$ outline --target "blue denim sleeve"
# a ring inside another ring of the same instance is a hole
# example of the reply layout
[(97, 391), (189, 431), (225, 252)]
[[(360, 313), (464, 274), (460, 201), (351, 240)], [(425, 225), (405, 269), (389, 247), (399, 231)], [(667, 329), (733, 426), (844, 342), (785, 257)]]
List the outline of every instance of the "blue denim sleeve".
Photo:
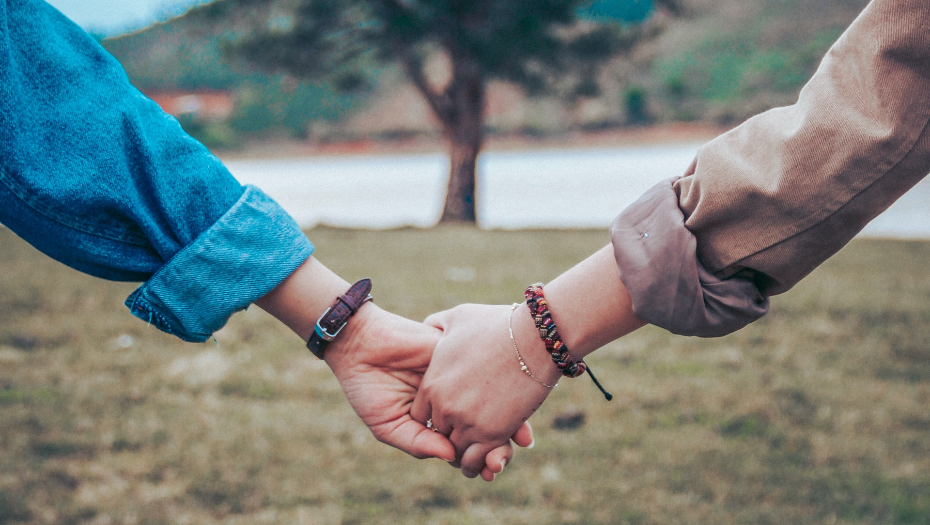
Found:
[(131, 86), (121, 66), (86, 33), (41, 0), (0, 0), (0, 221), (44, 253), (80, 271), (111, 280), (146, 281), (126, 302), (133, 314), (187, 341), (204, 341), (232, 315), (272, 289), (312, 254), (313, 247), (297, 225), (277, 204), (255, 187), (242, 187), (207, 149), (183, 131), (177, 121)]

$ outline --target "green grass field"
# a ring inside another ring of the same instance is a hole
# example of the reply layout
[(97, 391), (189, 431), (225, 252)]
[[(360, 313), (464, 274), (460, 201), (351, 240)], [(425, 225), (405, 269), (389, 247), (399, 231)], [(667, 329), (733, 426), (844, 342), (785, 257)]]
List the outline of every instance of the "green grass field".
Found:
[[(353, 414), (327, 368), (307, 353), (297, 338), (256, 307), (238, 315), (207, 345), (184, 344), (131, 317), (121, 303), (136, 285), (91, 279), (48, 259), (5, 230), (0, 230), (0, 523), (53, 524), (359, 524), (396, 523), (451, 524), (930, 524), (930, 242), (856, 241), (789, 293), (774, 299), (769, 316), (730, 337), (707, 340), (677, 337), (650, 326), (602, 349), (589, 359), (616, 399), (608, 404), (588, 380), (564, 381), (533, 419), (538, 446), (519, 454), (495, 483), (468, 480), (440, 460), (418, 461), (376, 442)], [(509, 232), (441, 228), (382, 232), (318, 229), (307, 232), (318, 246), (318, 258), (349, 280), (372, 276), (377, 303), (414, 320), (462, 302), (514, 303), (528, 283), (549, 280), (609, 241), (605, 231), (543, 231)], [(552, 429), (553, 418), (573, 408), (586, 412), (586, 424), (572, 431)]]

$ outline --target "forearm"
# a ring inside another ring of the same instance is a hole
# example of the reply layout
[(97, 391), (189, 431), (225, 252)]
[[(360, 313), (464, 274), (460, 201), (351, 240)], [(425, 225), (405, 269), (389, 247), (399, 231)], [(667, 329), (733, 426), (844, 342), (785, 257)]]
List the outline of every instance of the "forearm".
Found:
[(620, 277), (612, 246), (608, 245), (544, 286), (544, 290), (551, 314), (562, 338), (574, 358), (580, 359), (602, 346), (639, 328), (646, 324), (634, 315), (630, 295)]
[(241, 186), (214, 155), (183, 131), (178, 122), (132, 86), (119, 64), (88, 35), (43, 1), (0, 2), (0, 221), (44, 253), (78, 270), (107, 279), (145, 282), (125, 302), (133, 314), (154, 326), (187, 341), (205, 341), (235, 313), (268, 292), (309, 257), (314, 248), (292, 218), (257, 188)]
[(350, 284), (330, 270), (314, 257), (310, 257), (289, 276), (270, 292), (254, 303), (275, 317), (298, 335), (304, 341), (308, 340), (313, 331), (317, 320), (339, 295), (345, 293)]

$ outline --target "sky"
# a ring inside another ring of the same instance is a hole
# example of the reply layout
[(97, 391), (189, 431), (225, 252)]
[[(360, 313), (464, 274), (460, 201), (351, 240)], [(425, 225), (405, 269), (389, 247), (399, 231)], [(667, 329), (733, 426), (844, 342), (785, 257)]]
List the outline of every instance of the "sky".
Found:
[(86, 30), (111, 36), (117, 34), (142, 28), (154, 22), (164, 20), (183, 11), (189, 6), (199, 2), (196, 0), (45, 0)]

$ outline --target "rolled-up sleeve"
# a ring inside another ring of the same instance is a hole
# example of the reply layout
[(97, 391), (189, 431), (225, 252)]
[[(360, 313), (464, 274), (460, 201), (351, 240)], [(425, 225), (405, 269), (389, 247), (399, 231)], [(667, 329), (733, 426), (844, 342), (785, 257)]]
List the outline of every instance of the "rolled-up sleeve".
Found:
[(188, 341), (204, 341), (215, 331), (222, 327), (234, 312), (243, 309), (272, 289), (312, 254), (313, 248), (296, 223), (272, 200), (257, 188), (248, 185), (243, 195), (221, 218), (174, 255), (126, 300), (126, 304), (134, 315)]
[(930, 6), (915, 0), (874, 0), (829, 51), (812, 79), (803, 89), (796, 104), (763, 113), (703, 146), (684, 176), (661, 184), (621, 213), (612, 226), (612, 239), (621, 277), (633, 297), (634, 312), (642, 319), (682, 335), (717, 336), (727, 334), (763, 316), (767, 308), (766, 298), (789, 289), (852, 239), (863, 227), (930, 172)]
[(105, 279), (146, 282), (126, 301), (133, 314), (187, 341), (204, 341), (231, 316), (274, 288), (311, 255), (314, 247), (291, 218), (258, 188), (241, 186), (214, 155), (183, 131), (178, 122), (132, 86), (120, 65), (88, 35), (46, 3), (39, 0), (0, 0), (0, 221), (44, 253), (76, 269)]

